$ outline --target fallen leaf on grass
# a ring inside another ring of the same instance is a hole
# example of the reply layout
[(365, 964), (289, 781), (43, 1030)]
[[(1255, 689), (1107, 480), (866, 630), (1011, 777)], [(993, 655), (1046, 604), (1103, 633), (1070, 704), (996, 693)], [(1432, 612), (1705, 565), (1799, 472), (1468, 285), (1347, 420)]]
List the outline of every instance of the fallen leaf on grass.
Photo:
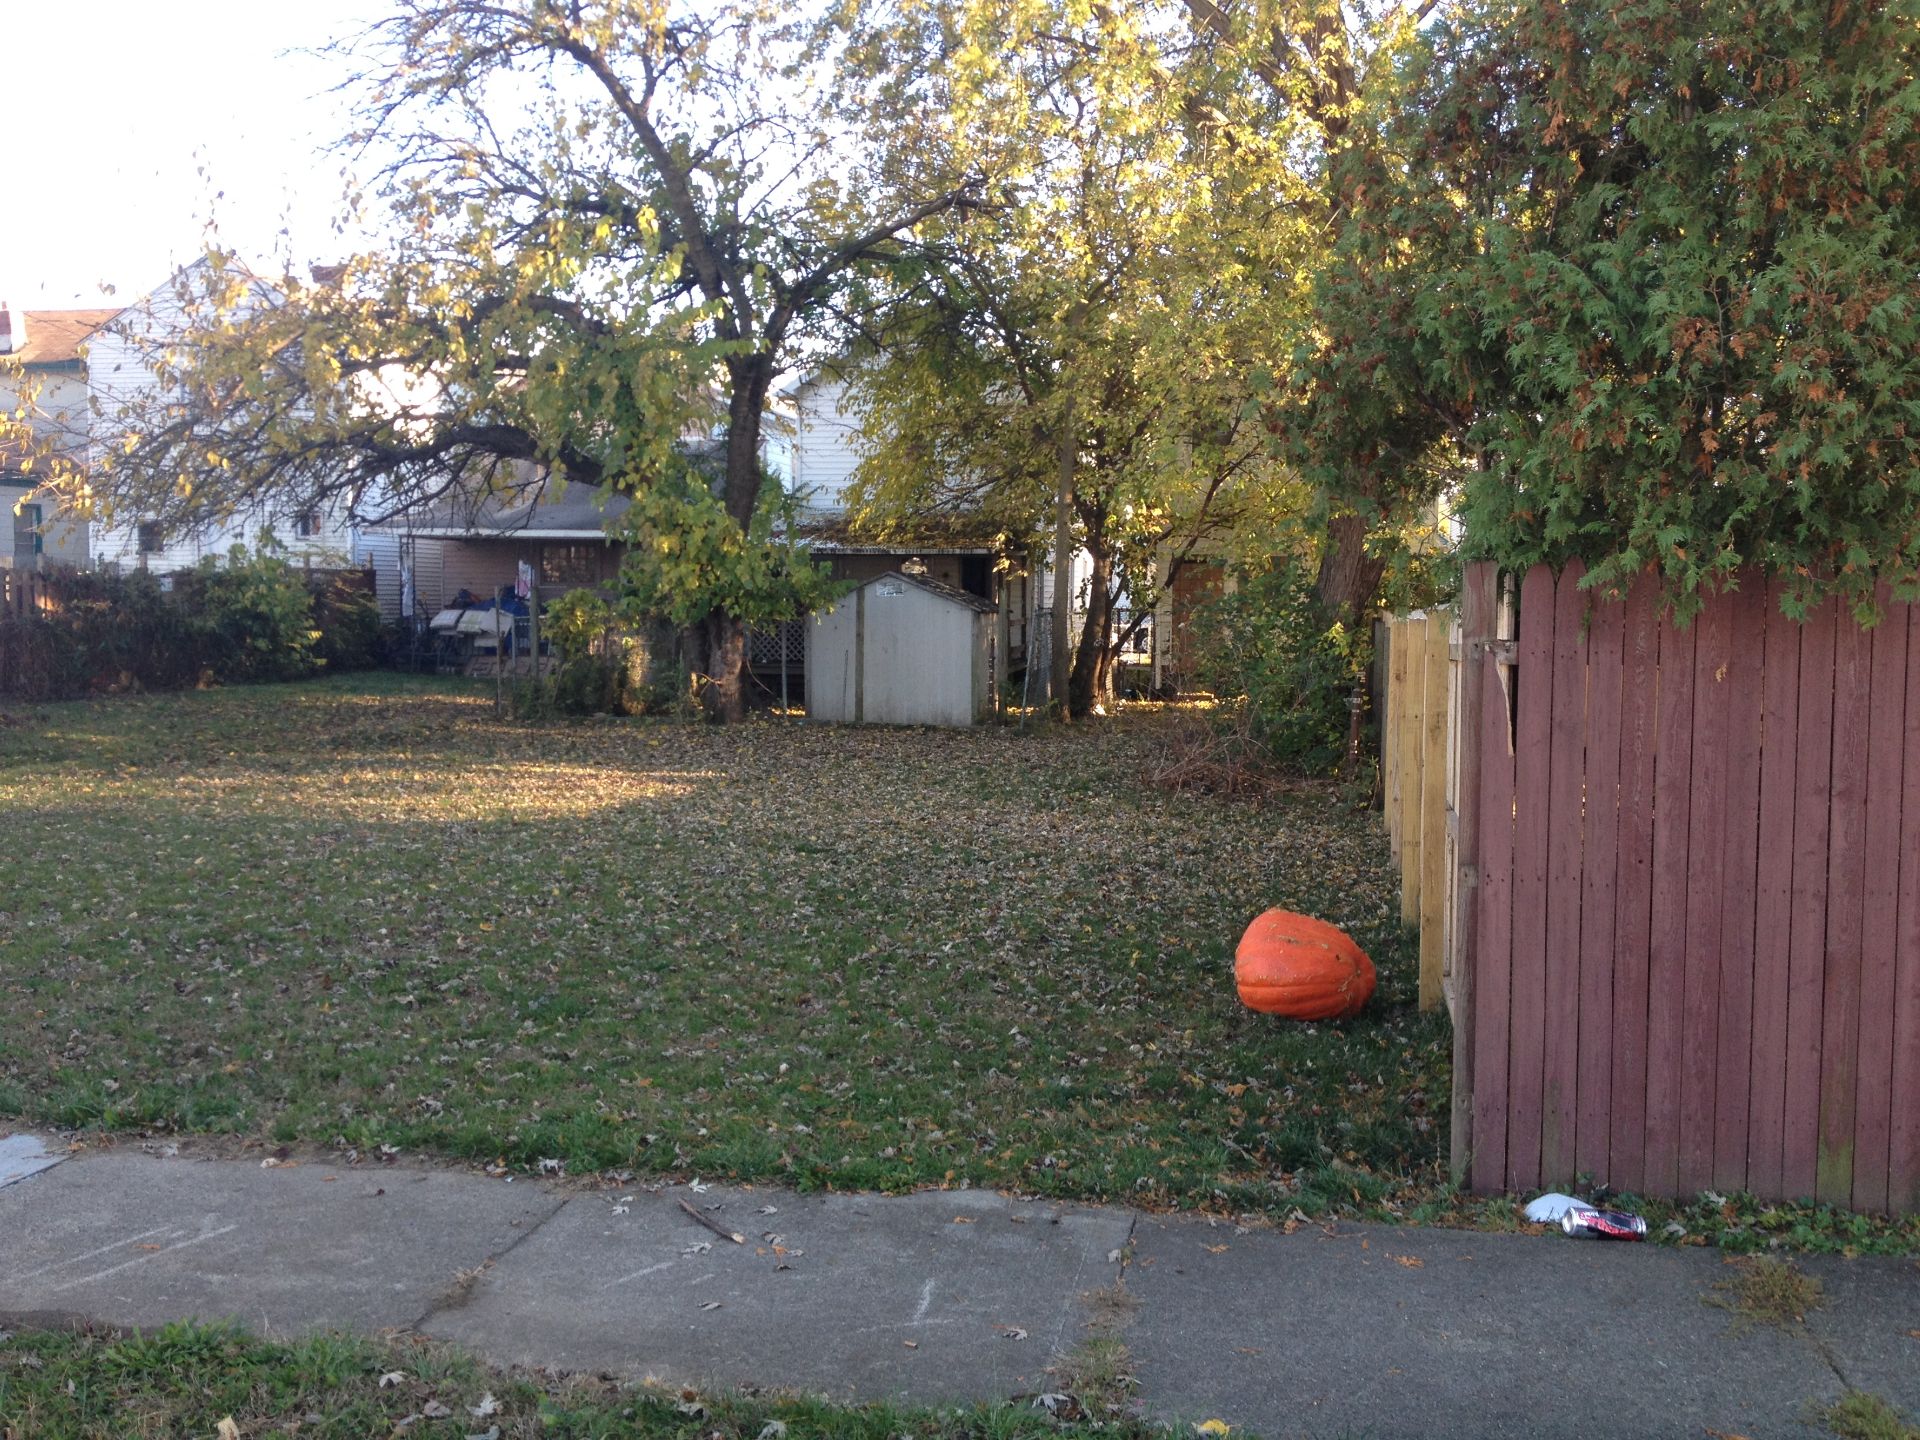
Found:
[(435, 1399), (429, 1399), (423, 1407), (422, 1412), (427, 1419), (440, 1419), (449, 1417), (454, 1413), (450, 1407)]
[(394, 1371), (382, 1374), (378, 1381), (378, 1388), (384, 1389), (399, 1385), (408, 1378), (405, 1372)]
[(215, 1435), (217, 1440), (240, 1440), (241, 1433), (235, 1421), (230, 1417), (226, 1417), (217, 1422)]
[(787, 1433), (787, 1427), (784, 1422), (776, 1420), (770, 1420), (763, 1427), (759, 1433), (758, 1440), (783, 1440)]
[(476, 1405), (469, 1407), (469, 1413), (476, 1418), (486, 1418), (498, 1412), (503, 1407), (490, 1392), (484, 1394)]
[(1226, 1436), (1231, 1434), (1232, 1427), (1225, 1422), (1216, 1418), (1196, 1424), (1193, 1428), (1196, 1434), (1210, 1436)]

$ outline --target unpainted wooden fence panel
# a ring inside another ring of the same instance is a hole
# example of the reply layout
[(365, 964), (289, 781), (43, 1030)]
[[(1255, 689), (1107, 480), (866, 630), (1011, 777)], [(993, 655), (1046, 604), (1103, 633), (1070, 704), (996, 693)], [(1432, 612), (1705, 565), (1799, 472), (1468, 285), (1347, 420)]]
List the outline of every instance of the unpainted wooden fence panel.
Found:
[(1400, 741), (1408, 676), (1406, 619), (1395, 617), (1388, 622), (1388, 683), (1382, 730), (1382, 777), (1383, 807), (1387, 825), (1391, 856), (1396, 862), (1400, 861), (1402, 840), (1402, 749)]
[(1425, 654), (1427, 621), (1418, 614), (1402, 620), (1401, 627), (1407, 658), (1405, 697), (1399, 716), (1400, 835), (1401, 919), (1404, 926), (1417, 925), (1420, 916), (1421, 846), (1421, 763), (1425, 730), (1424, 723)]
[(1449, 892), (1446, 789), (1452, 611), (1446, 608), (1429, 609), (1424, 624), (1423, 690), (1420, 757), (1419, 1006), (1426, 1011), (1442, 1004), (1447, 896)]

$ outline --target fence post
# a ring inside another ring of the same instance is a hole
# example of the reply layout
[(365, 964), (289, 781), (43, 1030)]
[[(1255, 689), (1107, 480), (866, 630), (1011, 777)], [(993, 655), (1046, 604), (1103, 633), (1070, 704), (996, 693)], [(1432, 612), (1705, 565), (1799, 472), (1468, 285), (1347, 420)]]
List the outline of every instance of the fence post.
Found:
[(1486, 687), (1496, 662), (1491, 647), (1497, 625), (1497, 570), (1489, 561), (1466, 565), (1459, 607), (1461, 623), (1461, 680), (1454, 742), (1457, 770), (1455, 865), (1456, 905), (1452, 937), (1450, 1010), (1453, 1028), (1453, 1068), (1450, 1169), (1456, 1183), (1466, 1184), (1473, 1145), (1475, 947), (1478, 917), (1480, 793), (1482, 726)]

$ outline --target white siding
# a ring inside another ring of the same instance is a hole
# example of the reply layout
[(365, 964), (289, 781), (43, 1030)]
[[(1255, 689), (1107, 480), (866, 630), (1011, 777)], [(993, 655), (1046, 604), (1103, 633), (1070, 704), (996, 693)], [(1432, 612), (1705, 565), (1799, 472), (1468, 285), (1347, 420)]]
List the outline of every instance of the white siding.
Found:
[(396, 532), (364, 531), (355, 537), (353, 547), (353, 563), (359, 567), (371, 568), (374, 574), (376, 599), (383, 621), (396, 624), (401, 619), (401, 590), (402, 586), (400, 540)]
[(422, 624), (444, 605), (447, 589), (444, 576), (447, 540), (412, 536), (402, 531), (370, 528), (359, 531), (354, 540), (354, 564), (374, 569), (376, 594), (383, 618), (391, 623), (401, 620), (402, 562), (411, 564), (415, 599), (414, 619)]
[[(40, 565), (86, 566), (90, 552), (89, 521), (62, 510), (48, 494), (11, 476), (0, 482), (0, 565), (15, 564), (15, 510), (22, 504), (35, 504), (42, 508)], [(28, 373), (26, 388), (32, 393), (34, 411), (28, 423), (38, 438), (84, 459), (88, 416), (88, 397), (86, 377), (79, 371), (36, 367)], [(21, 404), (20, 386), (8, 375), (0, 375), (0, 413), (16, 410)]]
[[(168, 534), (162, 549), (141, 554), (136, 523), (95, 527), (94, 548), (95, 563), (128, 569), (143, 567), (162, 572), (192, 567), (208, 556), (224, 559), (236, 544), (253, 548), (270, 543), (294, 564), (337, 565), (349, 564), (355, 548), (354, 527), (344, 505), (322, 509), (314, 535), (298, 536), (296, 520), (287, 508), (262, 507), (191, 535)], [(176, 280), (171, 280), (123, 312), (89, 339), (87, 380), (93, 414), (91, 443), (96, 456), (117, 444), (123, 427), (116, 417), (125, 405), (137, 405), (160, 389), (160, 381), (146, 360), (142, 345), (182, 325), (184, 308), (176, 292)]]
[(988, 656), (994, 617), (900, 579), (884, 578), (862, 586), (830, 609), (813, 616), (807, 630), (807, 707), (810, 718), (829, 723), (970, 726), (982, 720), (989, 706)]
[(791, 457), (794, 490), (809, 510), (831, 512), (845, 509), (845, 491), (862, 457), (859, 419), (845, 408), (848, 387), (843, 380), (821, 376), (802, 385), (795, 394), (795, 413)]

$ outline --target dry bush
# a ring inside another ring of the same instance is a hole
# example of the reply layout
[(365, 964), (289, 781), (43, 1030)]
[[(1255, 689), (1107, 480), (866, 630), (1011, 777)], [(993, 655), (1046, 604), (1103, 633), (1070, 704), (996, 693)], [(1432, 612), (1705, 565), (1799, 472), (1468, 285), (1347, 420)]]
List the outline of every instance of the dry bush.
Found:
[(1149, 785), (1164, 790), (1261, 799), (1289, 788), (1290, 778), (1278, 767), (1270, 750), (1255, 737), (1251, 707), (1241, 704), (1228, 715), (1185, 719), (1169, 728), (1163, 745), (1148, 763), (1144, 777)]

